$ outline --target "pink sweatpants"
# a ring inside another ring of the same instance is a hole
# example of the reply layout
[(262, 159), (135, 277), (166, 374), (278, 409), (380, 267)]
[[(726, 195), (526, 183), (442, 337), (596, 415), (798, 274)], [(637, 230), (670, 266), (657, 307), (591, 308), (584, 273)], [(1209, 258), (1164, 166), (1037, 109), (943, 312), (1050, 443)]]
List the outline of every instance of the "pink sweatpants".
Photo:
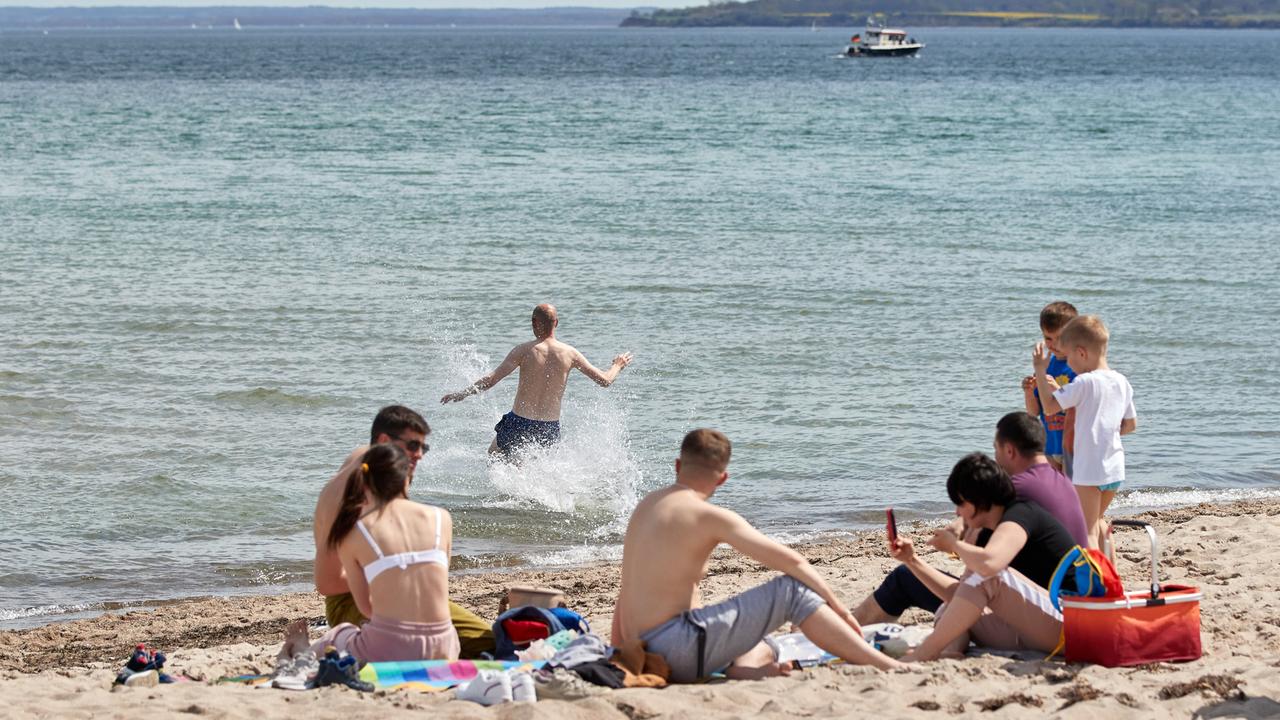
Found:
[(312, 646), (318, 655), (323, 654), (325, 647), (331, 645), (340, 651), (344, 651), (363, 662), (409, 661), (416, 660), (457, 660), (460, 652), (460, 642), (455, 628), (449, 619), (433, 623), (418, 623), (383, 619), (375, 616), (361, 627), (348, 623), (343, 623), (331, 629)]

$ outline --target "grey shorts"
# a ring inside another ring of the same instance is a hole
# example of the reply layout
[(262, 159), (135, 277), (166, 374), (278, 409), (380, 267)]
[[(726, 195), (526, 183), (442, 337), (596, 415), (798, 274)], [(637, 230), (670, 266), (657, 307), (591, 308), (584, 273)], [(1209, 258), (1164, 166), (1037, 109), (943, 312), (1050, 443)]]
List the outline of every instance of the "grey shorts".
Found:
[(817, 593), (790, 576), (781, 576), (720, 603), (688, 611), (641, 635), (648, 651), (662, 656), (670, 666), (672, 682), (693, 682), (728, 667), (732, 662), (752, 649), (770, 633), (788, 622), (801, 623), (825, 603)]

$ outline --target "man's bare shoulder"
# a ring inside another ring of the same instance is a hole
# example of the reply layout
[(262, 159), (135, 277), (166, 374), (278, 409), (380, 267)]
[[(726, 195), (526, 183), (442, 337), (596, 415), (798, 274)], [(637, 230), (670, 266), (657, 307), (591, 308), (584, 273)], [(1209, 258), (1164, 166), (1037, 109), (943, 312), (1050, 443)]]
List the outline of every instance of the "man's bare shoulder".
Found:
[(519, 344), (512, 348), (508, 356), (509, 359), (513, 359), (518, 363), (523, 362), (529, 355), (531, 350), (541, 342), (536, 339)]
[(575, 347), (558, 339), (552, 339), (551, 350), (556, 354), (560, 356), (572, 360), (581, 355)]
[(334, 493), (340, 493), (345, 490), (345, 482), (347, 478), (368, 449), (369, 445), (362, 445), (351, 452), (335, 475), (329, 479), (320, 492), (320, 502), (324, 503)]
[(654, 516), (661, 516), (667, 519), (687, 519), (691, 521), (701, 521), (708, 518), (718, 518), (737, 517), (734, 513), (711, 503), (687, 488), (677, 485), (672, 485), (649, 493), (639, 502), (633, 514), (633, 518), (644, 518)]

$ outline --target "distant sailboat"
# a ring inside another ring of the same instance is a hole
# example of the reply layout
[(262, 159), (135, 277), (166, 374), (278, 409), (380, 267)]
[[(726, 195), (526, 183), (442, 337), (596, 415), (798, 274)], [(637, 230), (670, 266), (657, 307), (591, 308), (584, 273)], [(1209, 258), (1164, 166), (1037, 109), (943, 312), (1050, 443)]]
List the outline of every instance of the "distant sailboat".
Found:
[(238, 18), (234, 18), (233, 21), (234, 29), (238, 31), (242, 30), (242, 26), (240, 24), (238, 20)]
[(817, 32), (818, 30), (816, 23), (816, 20), (814, 20), (811, 26), (811, 32)]

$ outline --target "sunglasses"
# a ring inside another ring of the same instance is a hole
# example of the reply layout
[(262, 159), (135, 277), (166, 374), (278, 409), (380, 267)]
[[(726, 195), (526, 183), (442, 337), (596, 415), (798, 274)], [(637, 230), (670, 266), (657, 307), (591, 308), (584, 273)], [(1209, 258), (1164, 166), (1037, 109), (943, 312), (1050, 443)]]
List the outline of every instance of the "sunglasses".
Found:
[(399, 436), (389, 436), (394, 441), (402, 443), (404, 449), (410, 453), (415, 453), (419, 452), (426, 453), (429, 449), (429, 445), (423, 441), (413, 440), (403, 441)]

